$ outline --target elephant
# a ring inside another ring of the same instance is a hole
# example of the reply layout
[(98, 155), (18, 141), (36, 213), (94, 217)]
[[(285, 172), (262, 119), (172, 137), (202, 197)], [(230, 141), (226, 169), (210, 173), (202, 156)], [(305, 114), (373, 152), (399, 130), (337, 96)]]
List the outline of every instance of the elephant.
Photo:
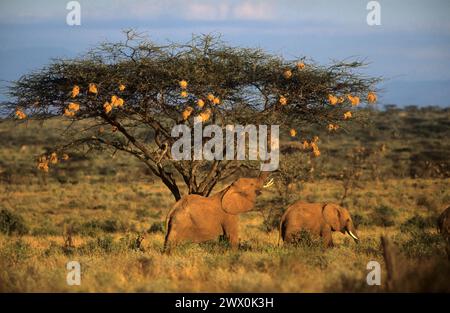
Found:
[(299, 201), (290, 206), (282, 216), (279, 227), (279, 240), (282, 238), (284, 242), (291, 243), (295, 242), (297, 234), (302, 230), (309, 232), (313, 236), (321, 237), (325, 246), (328, 247), (333, 247), (332, 232), (339, 231), (345, 234), (346, 231), (357, 243), (359, 240), (353, 222), (347, 209), (332, 203), (307, 203)]
[(258, 178), (240, 178), (235, 181), (229, 186), (215, 194), (208, 197), (192, 194), (184, 196), (177, 202), (167, 216), (166, 223), (166, 233), (164, 245), (164, 251), (170, 251), (171, 247), (180, 242), (187, 241), (198, 243), (217, 239), (219, 236), (223, 235), (229, 240), (230, 244), (233, 249), (237, 248), (239, 243), (238, 232), (238, 214), (250, 211), (254, 207), (257, 195), (261, 194), (261, 189), (271, 186), (274, 183), (272, 179), (264, 185), (264, 183), (268, 176), (268, 172), (261, 172)]
[(438, 229), (441, 234), (446, 242), (446, 250), (449, 261), (450, 259), (450, 207), (447, 208), (447, 209), (442, 212), (438, 219)]

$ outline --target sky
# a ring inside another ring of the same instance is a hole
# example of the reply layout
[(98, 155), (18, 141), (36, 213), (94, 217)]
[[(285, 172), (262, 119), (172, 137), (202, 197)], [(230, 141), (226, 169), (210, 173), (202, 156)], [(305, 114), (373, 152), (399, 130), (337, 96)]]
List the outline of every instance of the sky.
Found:
[(364, 70), (364, 74), (384, 77), (380, 86), (380, 104), (450, 106), (450, 0), (379, 0), (381, 25), (368, 26), (367, 15), (371, 12), (367, 8), (368, 0), (327, 1), (323, 0), (224, 0), (220, 1), (210, 0), (79, 0), (81, 11), (81, 25), (70, 26), (65, 22), (69, 11), (66, 7), (70, 1), (62, 0), (0, 0), (0, 88), (0, 100), (6, 100), (5, 86), (11, 81), (50, 62), (52, 58), (77, 56), (105, 40), (115, 41), (123, 39), (122, 29), (133, 28), (145, 33), (152, 40), (162, 44), (168, 41), (186, 42), (195, 34), (221, 34), (224, 41), (235, 46), (258, 47), (290, 59), (295, 59), (304, 56), (322, 64), (328, 64), (335, 60), (353, 58), (366, 60), (369, 64)]

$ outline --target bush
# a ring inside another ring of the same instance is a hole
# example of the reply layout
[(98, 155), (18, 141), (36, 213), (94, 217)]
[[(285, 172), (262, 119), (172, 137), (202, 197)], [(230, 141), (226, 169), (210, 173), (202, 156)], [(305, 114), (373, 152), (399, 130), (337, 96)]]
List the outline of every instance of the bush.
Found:
[(164, 228), (164, 223), (162, 222), (154, 222), (150, 227), (147, 232), (150, 233), (156, 233), (160, 232), (163, 233), (165, 232)]
[(436, 255), (445, 254), (444, 242), (442, 238), (439, 234), (433, 234), (433, 233), (421, 230), (413, 230), (410, 232), (411, 238), (402, 244), (402, 250), (407, 256), (412, 258), (417, 257), (428, 257)]
[(370, 224), (370, 223), (367, 219), (367, 218), (359, 214), (352, 214), (352, 220), (356, 229), (357, 229), (361, 226), (366, 226)]
[[(362, 240), (357, 244), (353, 246), (353, 249), (359, 254), (363, 254), (367, 256), (370, 256), (379, 257), (382, 255), (382, 251), (380, 245), (379, 240), (378, 240), (374, 238), (365, 238)], [(353, 240), (348, 239), (350, 238), (346, 238), (345, 237), (344, 242), (346, 246), (350, 246), (350, 244)]]
[(263, 222), (262, 226), (264, 231), (266, 232), (270, 232), (273, 230), (278, 230), (280, 226), (280, 223), (283, 212), (283, 208), (275, 208), (277, 209), (270, 210), (268, 214), (263, 216)]
[(395, 225), (394, 218), (398, 215), (396, 211), (388, 206), (382, 205), (376, 208), (371, 216), (372, 224), (377, 226), (388, 227), (393, 226)]
[(400, 225), (400, 228), (401, 232), (412, 232), (415, 230), (422, 230), (426, 228), (436, 227), (437, 223), (436, 218), (432, 217), (425, 218), (417, 214), (412, 217)]
[(129, 226), (124, 222), (112, 219), (108, 219), (106, 220), (92, 220), (84, 223), (80, 225), (75, 225), (77, 224), (72, 225), (73, 232), (79, 234), (90, 236), (94, 236), (101, 232), (112, 233), (121, 232), (125, 232), (128, 230)]
[(53, 241), (51, 241), (49, 247), (42, 252), (44, 253), (42, 253), (44, 257), (49, 257), (55, 255), (57, 255), (61, 253), (65, 253), (66, 252), (65, 249), (55, 242)]
[(136, 217), (140, 220), (147, 218), (159, 219), (161, 217), (162, 213), (162, 211), (161, 210), (155, 211), (147, 209), (137, 209), (136, 212)]
[(32, 235), (35, 236), (44, 236), (48, 235), (52, 236), (61, 235), (62, 231), (60, 227), (55, 226), (50, 220), (46, 219), (47, 220), (42, 221), (38, 227), (32, 229)]
[(2, 209), (0, 212), (0, 232), (9, 235), (17, 234), (19, 235), (23, 235), (28, 233), (29, 229), (24, 220), (22, 216), (16, 213), (10, 211), (6, 209)]
[(440, 206), (437, 199), (435, 197), (431, 197), (426, 195), (422, 195), (417, 198), (416, 203), (419, 206), (425, 207), (427, 210), (432, 212), (436, 212), (439, 210)]
[(305, 230), (301, 230), (294, 235), (293, 240), (293, 244), (300, 247), (307, 248), (323, 248), (323, 242), (321, 238), (312, 236), (309, 232)]
[(80, 253), (84, 254), (103, 253), (111, 253), (115, 252), (124, 251), (126, 247), (123, 245), (123, 241), (118, 242), (120, 243), (115, 242), (113, 237), (107, 234), (106, 236), (91, 240), (79, 248)]
[(32, 256), (32, 250), (29, 244), (23, 240), (19, 239), (8, 243), (0, 249), (0, 260), (6, 261), (10, 264), (16, 264), (24, 261)]

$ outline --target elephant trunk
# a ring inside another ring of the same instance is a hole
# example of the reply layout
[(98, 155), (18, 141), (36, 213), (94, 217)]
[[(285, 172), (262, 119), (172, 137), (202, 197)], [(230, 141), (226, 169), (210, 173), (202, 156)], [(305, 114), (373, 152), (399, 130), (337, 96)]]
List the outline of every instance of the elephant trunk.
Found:
[(260, 184), (264, 184), (264, 183), (271, 173), (272, 172), (265, 171), (261, 171), (258, 178), (260, 179), (258, 180), (262, 183)]
[(271, 173), (272, 172), (262, 171), (259, 176), (258, 179), (261, 187), (266, 188), (271, 186), (275, 183), (274, 182), (273, 178), (267, 181), (268, 178)]

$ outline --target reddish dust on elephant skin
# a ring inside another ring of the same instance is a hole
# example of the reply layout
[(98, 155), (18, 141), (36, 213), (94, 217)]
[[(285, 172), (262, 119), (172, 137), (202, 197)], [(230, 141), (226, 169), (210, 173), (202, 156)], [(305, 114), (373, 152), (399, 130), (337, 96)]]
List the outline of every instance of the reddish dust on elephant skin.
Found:
[(333, 246), (332, 232), (337, 231), (344, 233), (348, 233), (355, 241), (359, 241), (353, 222), (347, 209), (343, 208), (336, 204), (316, 203), (307, 203), (299, 201), (290, 206), (282, 216), (280, 224), (280, 237), (285, 242), (291, 243), (295, 241), (296, 235), (302, 230), (306, 231), (312, 235), (317, 237), (321, 237), (325, 246), (329, 247)]
[(170, 250), (170, 248), (180, 242), (193, 242), (198, 243), (217, 239), (220, 235), (225, 235), (233, 248), (237, 248), (239, 242), (238, 233), (238, 214), (250, 211), (254, 207), (257, 195), (261, 194), (261, 189), (266, 186), (270, 186), (271, 182), (265, 185), (264, 183), (268, 175), (264, 172), (257, 178), (240, 178), (223, 190), (209, 197), (205, 197), (198, 195), (187, 195), (181, 198), (174, 206), (167, 216), (167, 231), (164, 246), (165, 251)]

